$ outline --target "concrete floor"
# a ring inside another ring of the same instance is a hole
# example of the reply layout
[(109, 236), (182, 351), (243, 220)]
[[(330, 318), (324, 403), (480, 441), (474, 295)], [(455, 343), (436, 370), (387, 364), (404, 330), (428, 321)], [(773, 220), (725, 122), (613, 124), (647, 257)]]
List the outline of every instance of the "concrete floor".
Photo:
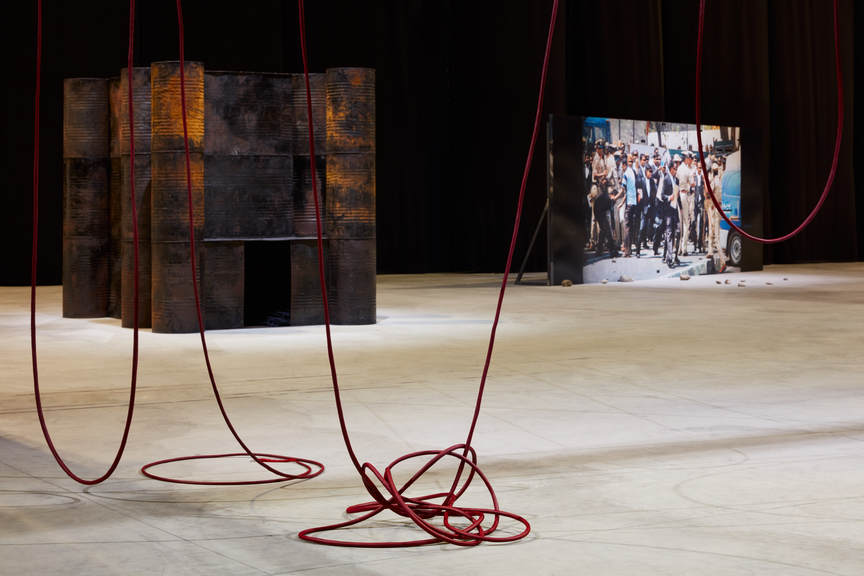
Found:
[[(864, 265), (772, 267), (763, 272), (727, 275), (732, 284), (715, 284), (718, 276), (572, 287), (516, 286), (509, 291), (475, 446), (506, 510), (525, 515), (534, 524), (530, 537), (516, 544), (366, 551), (317, 546), (297, 540), (298, 530), (342, 519), (344, 507), (368, 499), (347, 458), (336, 424), (321, 326), (208, 332), (216, 373), (235, 423), (254, 450), (322, 459), (328, 470), (318, 479), (291, 484), (244, 487), (193, 487), (160, 483), (139, 476), (138, 467), (157, 458), (237, 450), (219, 417), (207, 383), (197, 335), (141, 335), (140, 393), (128, 449), (114, 477), (87, 490), (64, 477), (45, 447), (34, 412), (29, 352), (27, 288), (0, 288), (0, 574), (339, 575), (406, 574), (759, 575), (864, 575), (864, 358)], [(382, 466), (407, 451), (443, 447), (464, 440), (482, 364), (496, 293), (495, 276), (386, 276), (379, 279), (379, 322), (376, 326), (334, 328), (335, 348), (353, 440), (361, 458)], [(131, 334), (114, 320), (67, 320), (60, 317), (60, 288), (39, 289), (40, 370), (51, 429), (62, 452), (77, 472), (95, 476), (109, 463), (120, 434), (128, 392)], [(186, 477), (263, 478), (264, 472), (246, 459), (177, 464), (159, 471)], [(350, 533), (355, 538), (418, 537), (418, 531), (394, 516)]]

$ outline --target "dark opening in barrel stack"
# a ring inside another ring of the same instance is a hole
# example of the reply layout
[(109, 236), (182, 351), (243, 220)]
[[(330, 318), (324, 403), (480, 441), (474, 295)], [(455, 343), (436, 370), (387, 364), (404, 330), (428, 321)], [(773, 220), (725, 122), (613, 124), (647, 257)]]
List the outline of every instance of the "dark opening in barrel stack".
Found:
[[(180, 66), (178, 62), (157, 62), (151, 66), (151, 162), (152, 184), (151, 210), (152, 296), (152, 327), (154, 332), (193, 332), (198, 330), (193, 284), (190, 271), (191, 247), (189, 232), (187, 182), (181, 100)], [(200, 256), (204, 225), (204, 68), (200, 62), (185, 62), (185, 102), (190, 162), (190, 174), (196, 248), (196, 273), (200, 288)]]
[(109, 106), (108, 79), (79, 78), (64, 80), (63, 131), (63, 286), (63, 317), (102, 317), (108, 315), (109, 297), (110, 213)]
[[(200, 62), (185, 63), (186, 101), (198, 279), (206, 329), (235, 328), (253, 324), (321, 324), (323, 319), (316, 240), (313, 176), (318, 182), (332, 320), (336, 324), (375, 323), (375, 106), (374, 69), (340, 68), (310, 76), (316, 159), (310, 157), (305, 82), (302, 75), (223, 72), (205, 72)], [(186, 173), (178, 62), (158, 62), (147, 68), (133, 68), (135, 156), (130, 155), (127, 70), (113, 80), (72, 79), (65, 84), (64, 127), (65, 212), (64, 217), (64, 314), (68, 316), (121, 316), (123, 326), (133, 326), (134, 262), (130, 172), (134, 165), (139, 237), (139, 325), (160, 332), (192, 332), (198, 329), (191, 274)]]
[(327, 179), (326, 210), (326, 227), (328, 239), (328, 286), (332, 306), (331, 317), (334, 324), (363, 324), (374, 323), (376, 318), (376, 292), (375, 273), (376, 269), (375, 150), (375, 70), (363, 68), (333, 68), (326, 71)]

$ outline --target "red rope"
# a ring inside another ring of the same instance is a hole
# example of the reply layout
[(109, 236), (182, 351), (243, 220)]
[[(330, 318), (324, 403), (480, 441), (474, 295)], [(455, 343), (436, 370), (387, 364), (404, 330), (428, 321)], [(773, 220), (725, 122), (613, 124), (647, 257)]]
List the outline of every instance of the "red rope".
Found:
[[(750, 234), (734, 223), (723, 210), (720, 203), (712, 190), (709, 178), (705, 177), (705, 186), (710, 198), (722, 217), (730, 227), (746, 238), (764, 244), (776, 244), (787, 240), (795, 236), (805, 229), (813, 220), (819, 212), (828, 196), (835, 178), (838, 164), (843, 130), (844, 110), (843, 84), (839, 43), (838, 10), (838, 0), (833, 0), (833, 15), (835, 62), (837, 89), (837, 124), (833, 156), (830, 171), (821, 195), (814, 208), (799, 226), (792, 231), (782, 236), (774, 238), (764, 238)], [(696, 88), (696, 118), (698, 153), (703, 173), (708, 174), (703, 151), (701, 128), (701, 88), (702, 54), (706, 0), (700, 0), (697, 49)]]
[[(494, 343), (518, 233), (527, 181), (541, 122), (544, 91), (559, 0), (554, 0), (546, 45), (533, 130), (522, 179), (513, 231), (473, 415), (466, 441), (440, 451), (432, 450), (414, 452), (396, 459), (385, 468), (383, 474), (373, 465), (367, 462), (361, 465), (352, 447), (343, 411), (333, 352), (323, 258), (323, 245), (317, 183), (313, 174), (320, 278), (325, 315), (325, 332), (333, 389), (340, 427), (349, 456), (373, 501), (349, 507), (346, 513), (362, 515), (347, 521), (301, 531), (299, 535), (301, 539), (320, 544), (370, 548), (403, 547), (445, 542), (462, 546), (473, 546), (485, 542), (506, 542), (521, 539), (530, 532), (530, 525), (524, 517), (501, 510), (490, 482), (477, 465), (477, 455), (471, 444), (478, 419), (493, 351)], [(404, 541), (366, 542), (324, 538), (313, 534), (353, 526), (375, 516), (385, 510), (409, 518), (422, 530), (428, 534), (428, 538)], [(405, 492), (424, 474), (446, 457), (457, 459), (458, 467), (449, 491), (413, 497), (406, 496)], [(299, 0), (299, 24), (306, 90), (310, 151), (314, 159), (314, 135), (305, 30), (304, 1)], [(490, 496), (492, 508), (458, 506), (457, 501), (465, 493), (475, 476), (480, 478)], [(393, 478), (393, 470), (404, 462), (422, 457), (427, 461), (404, 484), (398, 485)], [(523, 525), (517, 534), (506, 536), (493, 536), (503, 516)], [(466, 467), (470, 470), (463, 480), (463, 472)], [(487, 517), (491, 518), (489, 525), (483, 525)], [(454, 518), (460, 521), (460, 526), (454, 525)], [(432, 523), (437, 518), (441, 518), (441, 523)]]
[[(36, 298), (38, 238), (39, 181), (40, 109), (42, 45), (42, 0), (37, 0), (37, 44), (36, 81), (34, 105), (35, 112), (34, 129), (33, 178), (33, 220), (31, 270), (31, 294), (30, 319), (31, 353), (36, 407), (42, 433), (54, 458), (63, 471), (72, 479), (82, 484), (89, 485), (98, 484), (110, 477), (119, 464), (127, 442), (134, 410), (138, 364), (138, 288), (139, 284), (138, 229), (134, 181), (134, 161), (130, 163), (130, 190), (132, 210), (134, 249), (134, 292), (135, 296), (134, 313), (132, 367), (128, 408), (121, 441), (111, 464), (105, 473), (94, 479), (83, 478), (74, 473), (65, 462), (56, 448), (48, 429), (42, 404), (38, 373), (36, 330)], [(127, 57), (130, 141), (130, 154), (134, 157), (133, 87), (132, 79), (134, 24), (135, 5), (134, 0), (130, 0), (128, 53)]]
[[(188, 456), (159, 460), (145, 465), (141, 469), (142, 474), (153, 479), (174, 483), (201, 485), (244, 485), (261, 484), (314, 478), (324, 471), (324, 465), (317, 461), (301, 458), (253, 452), (242, 439), (230, 419), (217, 386), (207, 346), (196, 271), (196, 243), (194, 229), (194, 216), (191, 173), (191, 164), (187, 123), (185, 89), (185, 72), (184, 29), (181, 0), (176, 0), (176, 5), (179, 33), (179, 56), (181, 111), (183, 128), (190, 245), (191, 254), (190, 265), (199, 333), (207, 371), (212, 390), (224, 422), (244, 452), (219, 454)], [(186, 480), (154, 474), (150, 469), (167, 463), (192, 460), (236, 457), (248, 456), (259, 465), (277, 477), (267, 479), (243, 481)], [(293, 464), (301, 468), (301, 472), (292, 474), (276, 469), (270, 463)]]

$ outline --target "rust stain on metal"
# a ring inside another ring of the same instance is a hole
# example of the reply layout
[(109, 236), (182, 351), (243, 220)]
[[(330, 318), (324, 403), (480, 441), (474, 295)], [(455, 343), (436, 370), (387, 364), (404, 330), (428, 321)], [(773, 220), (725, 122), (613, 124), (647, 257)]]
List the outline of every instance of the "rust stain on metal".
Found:
[[(151, 139), (152, 151), (184, 150), (184, 137), (180, 85), (180, 73), (179, 62), (156, 62), (151, 65)], [(189, 61), (184, 63), (184, 76), (187, 129), (190, 150), (203, 151), (204, 141), (204, 64)]]
[(327, 154), (327, 181), (326, 212), (327, 232), (329, 238), (374, 238), (376, 223), (375, 158), (373, 153), (335, 154)]
[(375, 70), (366, 68), (331, 68), (326, 71), (326, 106), (327, 152), (368, 152), (375, 150), (375, 127), (376, 123), (375, 108)]

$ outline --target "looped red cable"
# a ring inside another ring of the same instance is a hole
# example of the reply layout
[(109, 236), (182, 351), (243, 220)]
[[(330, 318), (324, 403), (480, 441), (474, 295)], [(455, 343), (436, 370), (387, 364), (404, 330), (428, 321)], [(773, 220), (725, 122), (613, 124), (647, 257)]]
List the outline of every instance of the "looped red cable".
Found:
[[(709, 178), (705, 177), (705, 186), (711, 200), (726, 223), (744, 237), (763, 244), (776, 244), (787, 240), (797, 235), (809, 225), (820, 211), (832, 187), (836, 175), (842, 138), (844, 117), (843, 90), (842, 70), (839, 43), (838, 8), (838, 0), (833, 0), (833, 15), (835, 62), (837, 89), (837, 124), (833, 156), (830, 171), (821, 195), (814, 208), (799, 226), (792, 231), (782, 236), (774, 238), (765, 238), (752, 235), (733, 222), (723, 210), (711, 186)], [(706, 0), (700, 0), (697, 49), (696, 88), (695, 92), (696, 120), (696, 131), (698, 146), (698, 153), (703, 173), (708, 174), (703, 151), (701, 128), (701, 81), (704, 20)]]
[[(310, 479), (320, 475), (324, 470), (324, 464), (313, 460), (272, 454), (256, 453), (250, 449), (240, 436), (228, 415), (219, 391), (210, 359), (206, 339), (196, 271), (196, 243), (194, 231), (194, 214), (191, 175), (191, 165), (187, 121), (185, 90), (185, 72), (184, 29), (181, 0), (176, 0), (176, 6), (179, 34), (179, 57), (181, 113), (183, 127), (190, 247), (190, 265), (197, 320), (204, 358), (211, 388), (224, 421), (229, 430), (244, 452), (187, 456), (165, 459), (146, 464), (140, 470), (143, 475), (153, 479), (172, 483), (198, 485), (249, 485)], [(152, 468), (170, 463), (194, 460), (229, 458), (247, 455), (257, 464), (275, 476), (269, 479), (238, 481), (189, 480), (159, 475), (150, 471)], [(271, 466), (274, 463), (290, 463), (298, 466), (303, 470), (296, 474), (289, 473)]]
[[(342, 522), (301, 531), (298, 537), (309, 542), (328, 545), (375, 548), (415, 546), (436, 543), (448, 543), (463, 546), (474, 546), (484, 542), (509, 542), (524, 538), (530, 531), (530, 523), (521, 516), (501, 510), (490, 482), (477, 465), (477, 455), (471, 444), (478, 420), (496, 334), (518, 234), (528, 177), (541, 123), (544, 92), (559, 1), (554, 0), (544, 56), (534, 125), (522, 178), (512, 236), (472, 419), (466, 442), (440, 451), (429, 450), (414, 452), (396, 459), (381, 472), (370, 463), (361, 465), (352, 447), (342, 406), (333, 351), (323, 255), (323, 243), (317, 180), (313, 174), (313, 191), (315, 208), (320, 285), (324, 310), (326, 342), (335, 402), (342, 435), (349, 456), (373, 501), (349, 507), (346, 512), (350, 514), (361, 513), (359, 517)], [(312, 534), (351, 527), (375, 516), (386, 509), (413, 521), (415, 525), (428, 534), (429, 538), (403, 541), (363, 542), (320, 537)], [(413, 497), (406, 496), (404, 492), (422, 476), (445, 457), (458, 459), (458, 467), (449, 491)], [(315, 157), (312, 111), (305, 27), (304, 1), (298, 1), (301, 48), (305, 77), (310, 155)], [(461, 507), (456, 503), (465, 493), (475, 477), (480, 477), (490, 496), (492, 508)], [(404, 462), (427, 457), (426, 463), (401, 486), (394, 481), (393, 469)], [(491, 536), (498, 528), (503, 517), (522, 525), (522, 530), (515, 534), (506, 536)], [(465, 522), (464, 527), (453, 524), (459, 517)], [(464, 468), (469, 468), (463, 482)], [(488, 525), (484, 524), (487, 517), (492, 519)], [(440, 519), (441, 523), (433, 523), (432, 519)]]
[[(31, 295), (30, 318), (31, 352), (35, 402), (41, 429), (47, 444), (56, 462), (68, 476), (77, 482), (86, 485), (94, 485), (102, 482), (111, 476), (116, 469), (123, 455), (130, 431), (135, 401), (138, 364), (138, 336), (139, 250), (138, 223), (136, 210), (134, 162), (130, 162), (130, 189), (132, 212), (134, 256), (134, 309), (132, 365), (128, 408), (121, 440), (112, 462), (105, 473), (94, 479), (86, 479), (74, 473), (62, 458), (55, 446), (47, 426), (41, 399), (38, 372), (36, 329), (36, 301), (39, 189), (40, 102), (41, 82), (42, 28), (42, 0), (37, 0), (37, 54), (36, 71), (33, 168), (33, 220), (31, 270)], [(130, 144), (130, 154), (134, 157), (133, 86), (132, 78), (134, 23), (135, 5), (134, 0), (130, 0), (128, 55), (127, 53)]]
[[(465, 444), (457, 444), (440, 451), (429, 450), (416, 452), (397, 458), (387, 466), (383, 474), (369, 462), (361, 467), (362, 480), (373, 501), (348, 507), (346, 513), (363, 515), (343, 522), (322, 527), (303, 530), (299, 534), (300, 538), (314, 543), (338, 546), (378, 548), (387, 547), (408, 547), (443, 542), (463, 546), (475, 546), (485, 542), (511, 542), (525, 537), (530, 531), (530, 523), (523, 517), (500, 509), (496, 495), (490, 481), (477, 465), (476, 450)], [(385, 510), (409, 518), (420, 528), (429, 534), (430, 538), (390, 542), (370, 542), (341, 540), (312, 536), (316, 533), (350, 527), (376, 516)], [(468, 467), (469, 471), (464, 480), (455, 491), (441, 492), (412, 497), (406, 496), (405, 492), (420, 478), (447, 456), (458, 460), (460, 467)], [(475, 476), (481, 479), (491, 499), (492, 508), (466, 507), (455, 504), (471, 484)], [(400, 486), (393, 479), (393, 469), (407, 460), (428, 457), (427, 462)], [(522, 531), (508, 536), (491, 536), (497, 530), (502, 517), (509, 518), (522, 525)], [(458, 526), (454, 523), (461, 518), (466, 526)], [(487, 517), (491, 517), (491, 525), (483, 526)], [(441, 518), (441, 524), (432, 523), (435, 518)], [(378, 486), (384, 489), (385, 495)], [(369, 477), (370, 472), (375, 479)]]

